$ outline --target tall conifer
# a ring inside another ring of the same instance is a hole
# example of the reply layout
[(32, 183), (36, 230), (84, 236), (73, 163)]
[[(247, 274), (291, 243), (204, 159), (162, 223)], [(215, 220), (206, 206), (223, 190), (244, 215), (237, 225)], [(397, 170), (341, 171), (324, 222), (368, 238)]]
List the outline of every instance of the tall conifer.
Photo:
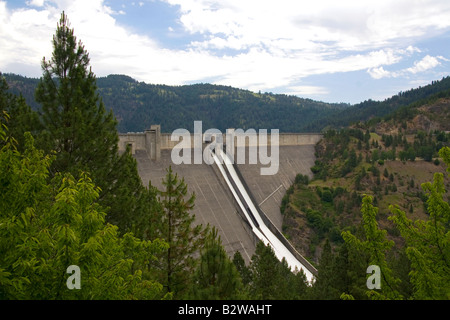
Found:
[(169, 248), (160, 261), (161, 278), (160, 281), (166, 288), (168, 292), (172, 292), (175, 298), (179, 298), (186, 294), (187, 289), (192, 277), (197, 261), (194, 257), (202, 248), (209, 228), (194, 224), (195, 217), (191, 212), (194, 206), (195, 194), (193, 194), (187, 198), (187, 186), (184, 181), (184, 179), (180, 179), (177, 174), (173, 173), (172, 168), (168, 167), (166, 177), (163, 181), (164, 189), (158, 192), (160, 196), (159, 201), (162, 207), (162, 221), (159, 231), (159, 237), (169, 244)]
[(42, 62), (43, 75), (37, 87), (35, 94), (37, 102), (42, 105), (41, 115), (43, 130), (39, 138), (41, 148), (48, 152), (56, 151), (56, 158), (51, 167), (51, 173), (64, 172), (69, 172), (77, 178), (81, 172), (90, 172), (94, 182), (101, 188), (100, 200), (103, 205), (109, 208), (108, 221), (118, 225), (122, 232), (131, 230), (134, 217), (139, 215), (137, 208), (143, 209), (139, 204), (144, 188), (137, 172), (137, 167), (135, 161), (129, 153), (118, 156), (118, 134), (116, 128), (117, 122), (112, 112), (107, 112), (103, 103), (97, 91), (96, 78), (89, 64), (89, 56), (82, 43), (76, 39), (73, 28), (71, 28), (66, 14), (63, 12), (53, 39), (53, 51), (51, 59), (44, 58)]

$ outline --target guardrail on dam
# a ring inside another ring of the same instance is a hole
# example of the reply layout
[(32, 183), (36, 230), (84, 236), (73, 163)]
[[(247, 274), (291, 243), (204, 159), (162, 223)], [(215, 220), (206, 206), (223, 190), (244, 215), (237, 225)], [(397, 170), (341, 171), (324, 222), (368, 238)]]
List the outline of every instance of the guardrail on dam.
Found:
[[(174, 165), (171, 158), (172, 149), (177, 145), (178, 141), (171, 141), (171, 134), (161, 133), (160, 125), (152, 125), (150, 129), (140, 133), (133, 133), (119, 134), (119, 152), (124, 152), (128, 145), (132, 153), (137, 160), (138, 170), (144, 185), (148, 185), (149, 181), (157, 188), (163, 188), (161, 181), (165, 177), (167, 168), (171, 165), (174, 172), (185, 179), (189, 194), (195, 193), (196, 197), (195, 206), (193, 212), (197, 223), (210, 224), (217, 228), (225, 249), (231, 257), (238, 250), (245, 260), (249, 262), (255, 250), (258, 239), (252, 230), (251, 225), (247, 220), (217, 166), (204, 163)], [(279, 169), (276, 175), (260, 176), (259, 171), (263, 164), (235, 164), (240, 179), (260, 212), (265, 224), (296, 257), (301, 256), (282, 235), (282, 217), (280, 211), (281, 200), (285, 193), (286, 189), (290, 187), (298, 173), (305, 174), (312, 177), (310, 169), (314, 164), (315, 159), (314, 155), (316, 143), (323, 137), (319, 134), (280, 133), (279, 138)], [(247, 149), (253, 145), (254, 141), (258, 141), (256, 136), (247, 132), (246, 143)], [(191, 134), (191, 145), (194, 146), (195, 135)], [(308, 266), (311, 273), (315, 274), (315, 269)], [(204, 149), (208, 144), (201, 144)], [(267, 141), (271, 142), (269, 133)], [(225, 141), (225, 133), (222, 140)]]

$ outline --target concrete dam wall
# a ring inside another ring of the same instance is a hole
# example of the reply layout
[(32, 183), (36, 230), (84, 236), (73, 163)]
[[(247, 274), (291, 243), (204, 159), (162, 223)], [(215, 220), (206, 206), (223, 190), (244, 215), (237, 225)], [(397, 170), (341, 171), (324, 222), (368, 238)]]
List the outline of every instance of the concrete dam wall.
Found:
[[(198, 139), (202, 140), (207, 134), (201, 133), (200, 136), (187, 132), (183, 134), (174, 135), (173, 133), (161, 133), (161, 129), (159, 125), (152, 125), (147, 131), (137, 133), (133, 132), (119, 134), (119, 152), (124, 152), (128, 144), (133, 155), (136, 150), (146, 151), (151, 160), (158, 160), (160, 155), (160, 150), (171, 149), (177, 147), (181, 147), (180, 140), (176, 137), (182, 137), (183, 142), (183, 146), (194, 146), (198, 143)], [(238, 145), (248, 147), (264, 145), (271, 146), (272, 136), (268, 131), (267, 138), (263, 140), (259, 138), (258, 132), (248, 130), (244, 132), (228, 128), (227, 133), (220, 133), (222, 141), (225, 145), (228, 140), (227, 135), (231, 134), (234, 135), (234, 142)], [(285, 146), (315, 145), (322, 138), (322, 134), (310, 133), (278, 133), (278, 146)]]
[[(225, 249), (231, 257), (238, 250), (248, 263), (254, 253), (258, 239), (252, 232), (249, 224), (216, 166), (204, 162), (188, 164), (186, 163), (174, 164), (172, 158), (173, 148), (179, 148), (181, 139), (175, 141), (171, 141), (172, 134), (161, 133), (160, 126), (154, 125), (144, 132), (119, 134), (119, 152), (124, 152), (128, 146), (137, 161), (139, 174), (145, 186), (151, 181), (152, 185), (162, 189), (162, 181), (166, 174), (166, 170), (170, 165), (174, 172), (185, 179), (188, 187), (188, 194), (195, 193), (196, 197), (193, 213), (197, 223), (208, 224), (217, 228)], [(243, 163), (236, 162), (235, 166), (252, 199), (262, 214), (268, 227), (281, 238), (282, 218), (280, 211), (281, 200), (287, 190), (292, 184), (296, 175), (299, 173), (313, 177), (310, 168), (314, 165), (315, 157), (315, 145), (322, 138), (322, 134), (308, 134), (288, 133), (278, 134), (278, 172), (273, 175), (260, 175), (261, 169), (269, 165), (259, 163), (255, 164), (250, 164), (249, 157), (252, 146), (261, 143), (257, 134), (246, 132), (245, 144), (235, 148), (235, 157), (241, 152), (246, 155)], [(203, 150), (209, 146), (203, 140), (199, 146), (197, 138), (194, 134), (185, 135), (183, 146), (192, 146), (183, 150), (183, 153), (190, 153), (191, 159), (195, 158), (196, 147)], [(266, 140), (268, 149), (272, 146), (270, 132)], [(205, 133), (201, 139), (209, 140)], [(226, 140), (226, 133), (222, 137), (224, 144)], [(281, 240), (287, 243), (286, 239)]]

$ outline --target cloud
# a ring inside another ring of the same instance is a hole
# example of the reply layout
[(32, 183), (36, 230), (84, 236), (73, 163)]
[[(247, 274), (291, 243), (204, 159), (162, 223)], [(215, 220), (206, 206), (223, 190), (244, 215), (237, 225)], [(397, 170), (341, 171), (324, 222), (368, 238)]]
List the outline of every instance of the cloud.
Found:
[(398, 71), (386, 71), (383, 67), (369, 68), (368, 72), (372, 78), (376, 79), (389, 78), (395, 78), (408, 75), (409, 74), (415, 74), (424, 72), (434, 68), (441, 64), (440, 60), (447, 61), (449, 60), (441, 56), (435, 57), (429, 56), (431, 55), (427, 55), (418, 61), (415, 61), (413, 66), (408, 68), (403, 69)]
[[(450, 27), (450, 2), (444, 1), (413, 2), (406, 0), (391, 1), (385, 0), (349, 1), (322, 0), (312, 1), (282, 0), (276, 2), (251, 0), (166, 0), (169, 4), (179, 6), (181, 14), (179, 22), (188, 32), (210, 35), (215, 39), (219, 37), (225, 41), (230, 40), (230, 45), (233, 46), (233, 39), (238, 38), (248, 46), (263, 44), (267, 46), (275, 45), (278, 40), (283, 39), (286, 49), (293, 48), (297, 49), (299, 42), (304, 50), (312, 49), (367, 50), (424, 35), (427, 32), (444, 29)], [(208, 38), (204, 41), (212, 47), (217, 41), (210, 43)]]
[(450, 29), (450, 1), (414, 2), (403, 0), (393, 2), (388, 0), (348, 1), (321, 0), (313, 1), (281, 0), (275, 2), (255, 0), (160, 0), (170, 5), (178, 15), (177, 25), (166, 30), (172, 35), (181, 35), (185, 37), (187, 45), (171, 49), (163, 46), (160, 41), (148, 35), (132, 31), (132, 27), (117, 22), (124, 10), (116, 11), (104, 0), (55, 0), (51, 1), (33, 0), (28, 2), (29, 6), (18, 9), (8, 9), (6, 1), (0, 1), (0, 70), (10, 72), (28, 69), (28, 76), (39, 76), (42, 57), (51, 57), (51, 40), (62, 10), (66, 12), (78, 39), (82, 41), (89, 53), (94, 72), (100, 76), (115, 73), (123, 73), (148, 83), (182, 84), (205, 81), (255, 90), (270, 91), (274, 88), (285, 87), (288, 92), (327, 94), (326, 88), (298, 85), (303, 78), (314, 75), (366, 70), (375, 79), (419, 73), (437, 66), (445, 57), (427, 56), (403, 72), (391, 72), (386, 68), (422, 51), (414, 45), (414, 40), (428, 34), (438, 34)]
[(44, 5), (44, 1), (46, 0), (33, 0), (29, 1), (26, 1), (26, 4), (30, 6), (43, 7)]
[(382, 66), (380, 67), (372, 68), (368, 70), (368, 72), (372, 78), (376, 79), (380, 79), (393, 76), (393, 75), (391, 72), (387, 71)]
[(433, 56), (426, 55), (422, 60), (418, 61), (415, 62), (413, 67), (406, 69), (407, 72), (414, 74), (428, 70), (433, 68), (440, 64), (440, 63), (436, 57), (431, 57)]
[[(5, 2), (0, 2), (0, 45), (1, 49), (0, 58), (0, 70), (4, 70), (7, 65), (23, 65), (28, 66), (35, 65), (35, 70), (39, 70), (41, 60), (45, 51), (51, 50), (51, 38), (47, 35), (52, 34), (52, 30), (55, 26), (54, 20), (55, 16), (48, 10), (24, 9), (12, 11), (8, 10)], [(36, 76), (36, 71), (32, 73)]]
[(319, 95), (325, 95), (329, 93), (329, 91), (327, 88), (318, 86), (292, 86), (287, 88), (289, 90), (285, 93), (292, 95), (304, 96)]

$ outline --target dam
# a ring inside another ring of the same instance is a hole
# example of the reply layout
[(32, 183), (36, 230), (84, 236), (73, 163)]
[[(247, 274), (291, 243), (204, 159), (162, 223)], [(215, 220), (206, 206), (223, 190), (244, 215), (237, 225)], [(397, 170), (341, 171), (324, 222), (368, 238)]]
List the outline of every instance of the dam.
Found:
[[(198, 149), (207, 150), (210, 143), (206, 134), (201, 135), (200, 145), (195, 134), (188, 133), (183, 139), (183, 144), (170, 133), (161, 133), (160, 125), (153, 125), (144, 132), (119, 134), (119, 152), (124, 152), (128, 146), (137, 161), (138, 171), (145, 186), (149, 183), (162, 190), (162, 181), (166, 174), (166, 170), (170, 165), (173, 171), (186, 181), (189, 194), (195, 193), (196, 197), (193, 212), (197, 223), (216, 227), (221, 238), (225, 250), (230, 257), (238, 250), (246, 262), (250, 261), (259, 240), (255, 227), (234, 193), (219, 165), (209, 164), (202, 161), (174, 164), (173, 155), (181, 145), (185, 147), (181, 153), (187, 159), (194, 159)], [(234, 161), (233, 168), (242, 184), (243, 192), (247, 194), (253, 204), (261, 223), (272, 234), (276, 236), (276, 241), (282, 243), (305, 267), (305, 273), (313, 275), (317, 272), (290, 244), (282, 234), (282, 217), (280, 211), (281, 200), (287, 190), (292, 184), (296, 175), (300, 173), (312, 177), (311, 167), (315, 164), (315, 145), (322, 138), (321, 134), (280, 133), (277, 138), (277, 170), (275, 174), (262, 175), (260, 170), (270, 165), (249, 161), (255, 142), (261, 147), (261, 140), (258, 134), (246, 132), (245, 145), (234, 145), (234, 158), (244, 155), (245, 161)], [(273, 152), (270, 133), (264, 143)], [(226, 141), (227, 137), (223, 134), (222, 141)]]

